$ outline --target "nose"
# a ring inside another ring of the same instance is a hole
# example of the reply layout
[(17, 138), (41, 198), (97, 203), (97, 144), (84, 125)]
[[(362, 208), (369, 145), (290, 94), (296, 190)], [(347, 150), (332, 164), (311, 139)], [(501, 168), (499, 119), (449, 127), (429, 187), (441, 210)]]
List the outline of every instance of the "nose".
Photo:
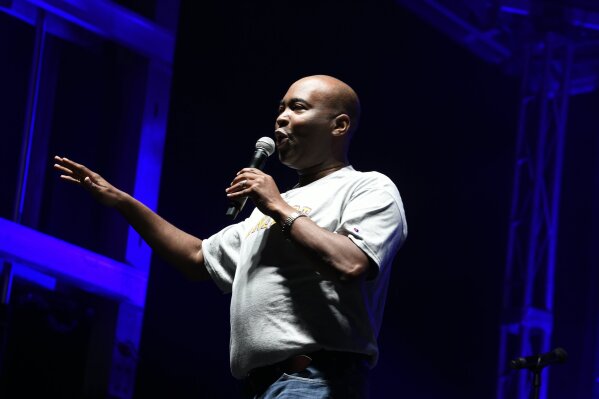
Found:
[(275, 126), (276, 124), (276, 128), (284, 127), (288, 125), (289, 123), (289, 119), (287, 114), (287, 110), (285, 110), (282, 112), (277, 116)]

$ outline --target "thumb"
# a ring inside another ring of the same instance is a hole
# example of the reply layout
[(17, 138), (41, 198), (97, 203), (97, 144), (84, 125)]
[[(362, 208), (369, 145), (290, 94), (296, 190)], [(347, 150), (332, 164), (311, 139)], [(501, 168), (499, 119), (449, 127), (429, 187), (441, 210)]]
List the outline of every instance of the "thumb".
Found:
[(83, 185), (88, 189), (93, 189), (95, 184), (94, 184), (89, 176), (86, 176), (83, 181)]

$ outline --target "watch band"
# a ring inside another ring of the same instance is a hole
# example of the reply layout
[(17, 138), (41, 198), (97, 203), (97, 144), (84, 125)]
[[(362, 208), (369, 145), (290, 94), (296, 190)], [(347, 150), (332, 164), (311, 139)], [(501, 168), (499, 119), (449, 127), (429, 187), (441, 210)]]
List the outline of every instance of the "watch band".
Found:
[(282, 221), (281, 226), (281, 230), (283, 234), (287, 237), (289, 237), (291, 228), (296, 219), (297, 219), (301, 217), (306, 217), (308, 216), (298, 211), (296, 211), (292, 213)]

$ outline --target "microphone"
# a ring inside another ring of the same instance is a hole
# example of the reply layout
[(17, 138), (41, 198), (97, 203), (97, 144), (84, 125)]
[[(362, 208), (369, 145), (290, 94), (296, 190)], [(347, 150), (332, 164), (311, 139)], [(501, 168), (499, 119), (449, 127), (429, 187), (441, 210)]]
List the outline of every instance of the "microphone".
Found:
[(535, 369), (539, 370), (542, 368), (551, 364), (564, 363), (567, 359), (567, 352), (562, 348), (558, 348), (546, 353), (532, 356), (524, 357), (519, 357), (511, 361), (510, 364), (511, 368), (519, 370), (525, 368), (534, 370)]
[[(251, 160), (247, 167), (261, 170), (263, 169), (267, 158), (275, 152), (275, 142), (269, 137), (262, 137), (255, 143), (255, 150)], [(247, 196), (237, 201), (231, 201), (225, 214), (232, 219), (236, 218), (238, 214), (243, 208), (247, 200)]]

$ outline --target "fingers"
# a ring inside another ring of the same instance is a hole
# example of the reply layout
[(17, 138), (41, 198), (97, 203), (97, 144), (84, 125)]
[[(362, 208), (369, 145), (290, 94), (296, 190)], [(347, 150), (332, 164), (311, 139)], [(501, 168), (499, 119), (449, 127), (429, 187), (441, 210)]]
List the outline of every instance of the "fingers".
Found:
[(249, 184), (248, 180), (252, 178), (247, 174), (242, 174), (238, 173), (235, 177), (230, 184), (230, 187), (232, 187), (236, 185), (238, 185), (243, 181), (245, 181), (245, 185)]
[(260, 170), (255, 168), (243, 168), (242, 170), (237, 173), (237, 175), (239, 175), (245, 173), (257, 174), (258, 175), (263, 174), (265, 173)]
[(60, 175), (60, 177), (61, 179), (71, 183), (78, 184), (82, 183), (81, 182), (81, 181), (70, 176), (66, 175)]
[(241, 179), (243, 180), (238, 180), (231, 183), (231, 186), (227, 189), (230, 191), (236, 190), (234, 191), (244, 190), (251, 187), (251, 183), (246, 179)]
[(73, 162), (64, 157), (56, 156), (54, 156), (54, 160), (60, 164), (61, 166), (66, 167), (73, 164)]
[(228, 197), (232, 198), (248, 196), (254, 196), (256, 193), (264, 191), (265, 183), (269, 181), (269, 176), (263, 172), (255, 168), (245, 168), (238, 172), (228, 188), (225, 190)]
[(232, 182), (231, 181), (230, 187), (237, 186), (242, 186), (242, 188), (247, 188), (250, 184), (251, 186), (251, 177), (242, 175), (238, 175), (240, 176), (235, 177)]
[(249, 182), (248, 183), (252, 181), (260, 178), (260, 176), (266, 176), (266, 174), (258, 169), (252, 168), (244, 168), (238, 172), (230, 185), (232, 186), (243, 180), (247, 180)]
[(230, 184), (232, 185), (225, 190), (228, 197), (237, 196), (245, 196), (251, 192), (252, 187), (250, 182), (246, 179), (236, 179)]
[(74, 173), (69, 169), (59, 164), (54, 164), (54, 168), (61, 172), (71, 175), (70, 174)]
[(74, 172), (78, 171), (79, 172), (86, 175), (90, 175), (92, 173), (88, 168), (83, 165), (70, 160), (65, 157), (61, 157), (63, 158), (57, 156), (57, 157), (54, 158), (58, 160), (62, 163), (68, 168), (72, 170)]
[[(62, 173), (60, 176), (60, 178), (66, 181), (73, 183), (81, 183), (81, 179), (76, 177), (73, 170), (66, 167), (61, 164), (57, 163), (53, 164), (54, 168), (55, 169)], [(63, 162), (63, 159), (59, 157), (55, 156), (55, 160), (59, 162)]]
[(95, 185), (93, 181), (88, 177), (83, 178), (85, 179), (80, 180), (68, 175), (62, 175), (59, 177), (63, 180), (73, 184), (76, 184), (83, 187), (88, 190), (95, 190), (97, 189), (97, 185)]
[(53, 165), (55, 169), (61, 172), (70, 176), (74, 174), (74, 171), (72, 167), (67, 167), (67, 165), (64, 158), (55, 155), (54, 159), (56, 163)]
[(68, 168), (64, 165), (64, 158), (57, 156), (55, 156), (54, 159), (55, 162), (58, 162), (54, 164), (54, 168), (62, 172), (67, 173), (72, 173), (72, 170)]
[(88, 179), (91, 184), (90, 176), (94, 175), (90, 170), (83, 165), (70, 160), (64, 157), (56, 156), (55, 155), (54, 159), (57, 163), (54, 164), (54, 169), (55, 169), (62, 173), (61, 178), (64, 180), (74, 183), (82, 183)]

